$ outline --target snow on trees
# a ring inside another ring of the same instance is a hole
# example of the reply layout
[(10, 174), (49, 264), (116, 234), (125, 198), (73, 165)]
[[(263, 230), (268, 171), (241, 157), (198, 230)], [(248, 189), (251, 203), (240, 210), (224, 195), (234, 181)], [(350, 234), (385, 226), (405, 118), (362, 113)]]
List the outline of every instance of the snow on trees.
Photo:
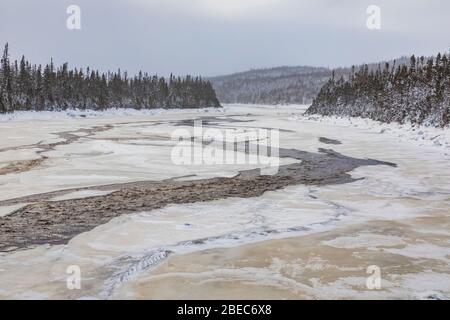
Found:
[(384, 122), (393, 122), (432, 125), (430, 126), (443, 127), (450, 125), (450, 64), (448, 55), (439, 54), (434, 58), (425, 59), (423, 56), (418, 59), (413, 55), (410, 59), (409, 66), (386, 63), (383, 69), (380, 63), (377, 69), (369, 71), (367, 64), (363, 66), (357, 71), (353, 71), (347, 79), (343, 77), (337, 80), (332, 78), (324, 85), (306, 113), (311, 114), (362, 117)]
[(69, 69), (67, 62), (55, 69), (53, 61), (43, 67), (30, 64), (23, 56), (19, 62), (11, 63), (9, 59), (8, 44), (6, 44), (0, 63), (0, 114), (17, 110), (63, 110), (71, 108), (101, 110), (107, 108), (134, 108), (138, 109), (149, 108), (188, 108), (219, 107), (220, 103), (211, 84), (200, 77), (187, 76), (183, 78), (171, 76), (169, 81), (162, 77), (154, 76), (140, 72), (137, 76), (129, 78), (126, 72), (122, 73), (121, 71), (104, 73), (88, 69)]

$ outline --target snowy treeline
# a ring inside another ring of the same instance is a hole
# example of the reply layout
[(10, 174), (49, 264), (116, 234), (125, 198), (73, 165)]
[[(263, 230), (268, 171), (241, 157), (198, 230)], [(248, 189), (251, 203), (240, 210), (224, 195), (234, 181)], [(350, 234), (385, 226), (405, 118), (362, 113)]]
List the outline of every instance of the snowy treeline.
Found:
[(346, 116), (369, 118), (377, 121), (422, 124), (443, 127), (450, 124), (450, 65), (449, 56), (439, 54), (435, 57), (429, 58), (411, 56), (409, 65), (399, 65), (387, 63), (378, 66), (376, 70), (371, 70), (366, 64), (357, 71), (353, 70), (348, 78), (333, 76), (323, 87), (306, 113), (311, 114)]
[(325, 68), (303, 67), (279, 67), (277, 68), (253, 70), (235, 74), (210, 78), (218, 97), (221, 102), (228, 103), (274, 104), (305, 104), (310, 103), (320, 90), (321, 86), (325, 84), (331, 75), (331, 70)]
[(62, 110), (71, 108), (100, 110), (108, 108), (190, 108), (219, 107), (220, 105), (213, 88), (209, 81), (205, 81), (198, 77), (193, 78), (189, 76), (182, 78), (170, 76), (170, 79), (149, 75), (141, 72), (136, 76), (129, 78), (126, 72), (100, 73), (94, 70), (69, 69), (67, 62), (56, 69), (52, 61), (43, 67), (39, 65), (33, 65), (23, 57), (20, 61), (9, 62), (8, 44), (6, 44), (2, 57), (0, 67), (0, 113), (22, 110)]

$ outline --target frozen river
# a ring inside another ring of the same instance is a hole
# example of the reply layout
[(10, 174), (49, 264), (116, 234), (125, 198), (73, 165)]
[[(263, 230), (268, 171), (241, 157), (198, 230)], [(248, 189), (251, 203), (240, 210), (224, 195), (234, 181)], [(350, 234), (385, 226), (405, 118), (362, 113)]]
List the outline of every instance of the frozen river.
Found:
[[(137, 210), (114, 217), (82, 233), (74, 233), (68, 243), (45, 244), (30, 240), (29, 245), (8, 248), (0, 253), (0, 298), (28, 299), (80, 298), (84, 299), (131, 298), (204, 299), (222, 298), (353, 299), (364, 298), (437, 299), (450, 297), (450, 149), (444, 138), (433, 139), (432, 135), (447, 136), (445, 132), (426, 131), (416, 134), (391, 126), (380, 126), (372, 122), (308, 118), (302, 117), (303, 107), (228, 106), (223, 110), (175, 111), (95, 117), (14, 119), (0, 123), (0, 151), (0, 221), (16, 214), (31, 206), (64, 206), (75, 199), (112, 197), (130, 183), (145, 181), (184, 181), (234, 177), (241, 171), (261, 167), (257, 164), (213, 165), (174, 164), (170, 155), (175, 143), (171, 137), (174, 130), (190, 126), (184, 120), (214, 118), (211, 125), (228, 129), (263, 128), (280, 129), (280, 148), (298, 150), (316, 155), (323, 148), (353, 159), (373, 159), (397, 165), (362, 165), (349, 172), (353, 180), (330, 183), (296, 183), (252, 197), (229, 196), (193, 203), (178, 202), (150, 210)], [(68, 288), (67, 279), (73, 276), (73, 269), (81, 272), (80, 288)], [(285, 157), (280, 159), (280, 166), (302, 166), (302, 160)], [(373, 279), (373, 269), (381, 286), (372, 287)], [(416, 136), (432, 138), (419, 140)]]

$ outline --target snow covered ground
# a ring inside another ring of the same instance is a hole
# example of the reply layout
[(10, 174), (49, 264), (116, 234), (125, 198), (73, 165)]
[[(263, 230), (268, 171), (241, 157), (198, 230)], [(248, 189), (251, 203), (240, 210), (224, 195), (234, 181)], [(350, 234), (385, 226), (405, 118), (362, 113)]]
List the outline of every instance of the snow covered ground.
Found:
[(328, 117), (313, 115), (308, 116), (300, 115), (293, 116), (293, 120), (318, 122), (319, 123), (335, 126), (353, 127), (368, 130), (374, 133), (384, 135), (391, 135), (397, 137), (399, 142), (413, 141), (418, 146), (430, 146), (444, 149), (448, 153), (450, 153), (450, 128), (438, 128), (431, 126), (417, 125), (413, 125), (409, 123), (404, 124), (394, 123), (383, 123), (365, 118), (337, 117), (330, 116)]
[[(124, 215), (73, 238), (67, 245), (41, 246), (32, 249), (0, 254), (0, 298), (238, 298), (427, 299), (450, 298), (450, 177), (448, 131), (425, 128), (417, 129), (377, 123), (360, 119), (324, 119), (302, 116), (306, 106), (264, 106), (228, 105), (222, 110), (192, 110), (121, 114), (91, 117), (40, 115), (29, 118), (19, 116), (1, 124), (0, 133), (13, 139), (0, 142), (0, 169), (14, 161), (25, 161), (45, 155), (45, 162), (28, 170), (0, 175), (1, 200), (64, 189), (143, 180), (158, 180), (194, 174), (198, 177), (231, 176), (253, 166), (178, 166), (171, 163), (169, 155), (173, 144), (167, 139), (175, 128), (175, 121), (209, 115), (224, 117), (226, 127), (281, 128), (280, 147), (316, 152), (319, 148), (332, 149), (347, 156), (376, 159), (396, 163), (397, 167), (382, 166), (362, 167), (352, 172), (352, 177), (361, 179), (349, 184), (314, 186), (297, 185), (249, 199), (231, 198), (200, 203), (171, 205), (161, 209)], [(38, 155), (42, 144), (59, 141), (65, 137), (54, 133), (111, 125), (108, 130), (95, 132), (88, 136), (84, 131), (77, 131), (82, 137), (72, 143), (59, 145)], [(68, 266), (80, 266), (82, 281), (82, 290), (67, 290)], [(374, 265), (381, 269), (381, 289), (367, 288), (367, 268)], [(53, 197), (51, 201), (102, 195), (104, 191), (92, 190)], [(320, 142), (319, 137), (337, 140), (342, 144), (333, 145)], [(0, 215), (12, 214), (14, 207), (4, 205)], [(229, 119), (239, 119), (250, 122), (233, 122)], [(296, 162), (286, 158), (283, 163)]]

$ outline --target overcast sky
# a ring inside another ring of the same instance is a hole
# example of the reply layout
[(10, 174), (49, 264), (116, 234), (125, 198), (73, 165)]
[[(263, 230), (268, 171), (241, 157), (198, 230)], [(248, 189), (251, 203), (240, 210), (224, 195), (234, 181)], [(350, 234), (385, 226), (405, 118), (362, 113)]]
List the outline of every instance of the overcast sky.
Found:
[[(0, 45), (9, 42), (12, 56), (16, 58), (23, 54), (32, 62), (43, 63), (53, 57), (57, 64), (68, 61), (71, 66), (89, 66), (103, 70), (122, 68), (134, 73), (140, 69), (165, 76), (171, 72), (182, 75), (187, 74), (218, 75), (254, 68), (287, 65), (307, 65), (331, 67), (379, 61), (413, 53), (428, 55), (450, 50), (450, 1), (444, 0), (196, 0), (0, 0)], [(70, 30), (66, 28), (67, 7), (73, 4), (81, 7), (81, 30)], [(381, 30), (369, 30), (365, 24), (368, 17), (366, 10), (369, 5), (378, 5), (381, 10)]]

